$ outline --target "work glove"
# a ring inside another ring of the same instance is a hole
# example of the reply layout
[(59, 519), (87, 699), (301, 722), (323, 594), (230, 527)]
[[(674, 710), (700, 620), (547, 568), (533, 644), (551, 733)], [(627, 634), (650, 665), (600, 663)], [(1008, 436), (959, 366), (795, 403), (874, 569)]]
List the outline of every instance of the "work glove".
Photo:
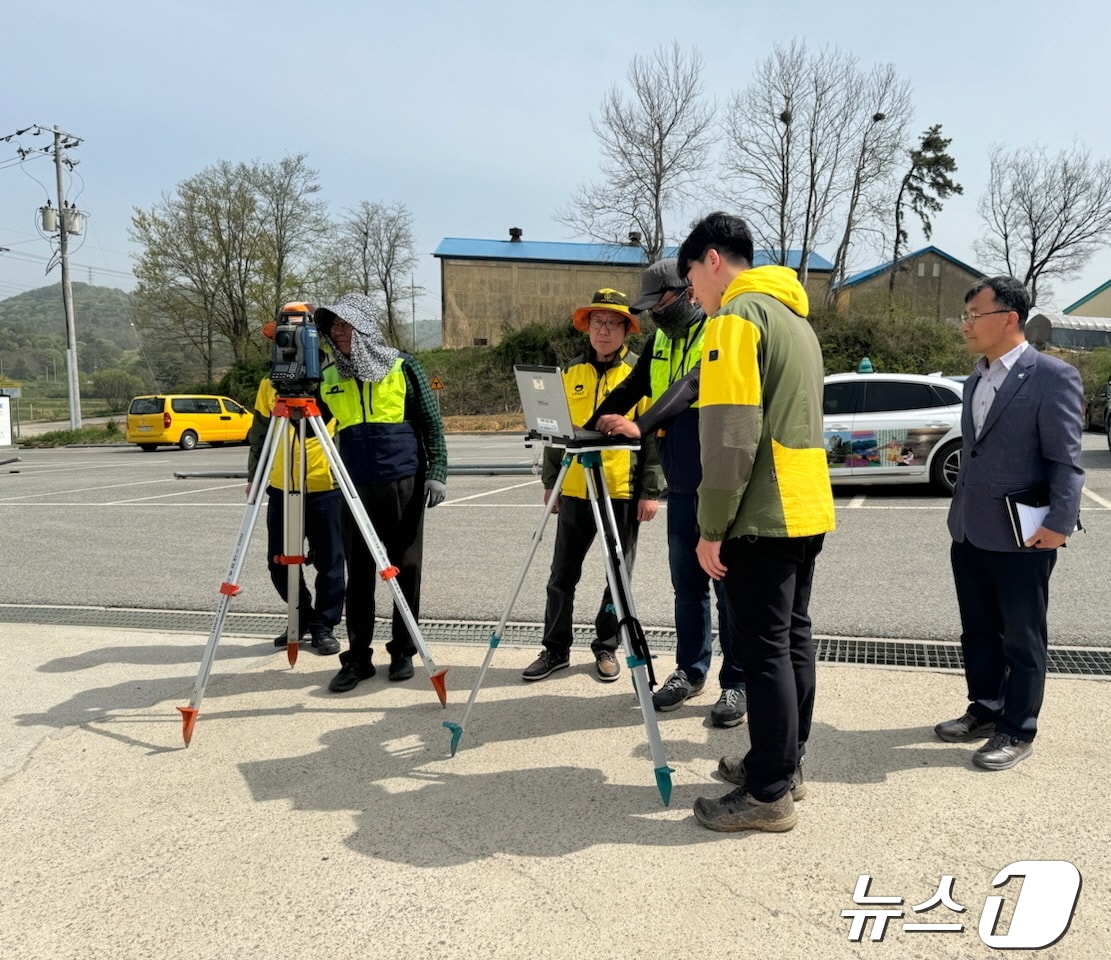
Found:
[(439, 504), (445, 499), (446, 493), (446, 483), (432, 479), (426, 480), (424, 489), (427, 499), (427, 507), (431, 509)]

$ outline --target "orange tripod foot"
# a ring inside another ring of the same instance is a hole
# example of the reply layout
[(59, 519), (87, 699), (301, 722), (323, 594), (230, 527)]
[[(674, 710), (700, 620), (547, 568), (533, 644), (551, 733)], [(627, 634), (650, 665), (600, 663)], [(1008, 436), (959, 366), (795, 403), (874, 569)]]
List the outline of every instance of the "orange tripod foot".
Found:
[(442, 706), (446, 707), (446, 701), (447, 697), (446, 693), (445, 676), (448, 669), (444, 668), (430, 675), (430, 682), (435, 690)]
[(294, 641), (289, 643), (288, 641), (286, 649), (288, 661), (291, 667), (295, 665), (298, 658), (299, 646), (298, 642)]
[(177, 707), (176, 709), (182, 714), (183, 722), (183, 728), (182, 732), (185, 745), (189, 746), (199, 711), (191, 707)]

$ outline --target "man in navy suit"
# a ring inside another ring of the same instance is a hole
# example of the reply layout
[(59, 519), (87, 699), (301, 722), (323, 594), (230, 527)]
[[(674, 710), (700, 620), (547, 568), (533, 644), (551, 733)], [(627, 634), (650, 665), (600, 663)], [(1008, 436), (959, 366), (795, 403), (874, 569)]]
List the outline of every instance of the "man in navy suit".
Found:
[[(1082, 382), (1075, 368), (1027, 345), (1024, 328), (1031, 304), (1024, 286), (1012, 277), (995, 277), (977, 282), (966, 294), (962, 330), (969, 352), (982, 354), (964, 388), (961, 465), (947, 522), (952, 536), (951, 559), (962, 626), (961, 639), (970, 704), (962, 716), (935, 726), (937, 737), (953, 743), (991, 738), (972, 755), (974, 764), (988, 770), (1008, 770), (1031, 754), (1044, 692), (1048, 637), (1047, 626), (1048, 585), (1058, 549), (1077, 526), (1084, 473), (1078, 463), (1081, 447), (1083, 396)], [(1022, 545), (1017, 542), (1004, 497), (1033, 488), (1048, 496), (1049, 513)]]

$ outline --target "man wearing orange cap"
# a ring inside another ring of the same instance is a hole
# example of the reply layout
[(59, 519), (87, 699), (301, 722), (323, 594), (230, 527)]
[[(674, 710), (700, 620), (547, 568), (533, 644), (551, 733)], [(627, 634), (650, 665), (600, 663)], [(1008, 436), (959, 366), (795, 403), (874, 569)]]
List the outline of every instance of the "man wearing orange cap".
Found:
[[(305, 496), (300, 497), (304, 512), (304, 529), (309, 548), (308, 562), (315, 567), (315, 599), (306, 587), (303, 567), (299, 571), (299, 591), (298, 604), (301, 639), (311, 634), (313, 650), (322, 655), (336, 655), (342, 647), (332, 632), (342, 617), (345, 597), (344, 551), (341, 526), (343, 506), (342, 495), (335, 482), (323, 451), (311, 425), (306, 425), (305, 459), (306, 465)], [(284, 534), (283, 474), (288, 471), (292, 489), (296, 490), (301, 478), (296, 467), (300, 459), (299, 442), (295, 435), (292, 446), (292, 465), (284, 464), (284, 448), (279, 445), (267, 484), (267, 558), (272, 582), (283, 601), (288, 602), (288, 567), (277, 562), (276, 557), (285, 553)], [(253, 423), (248, 435), (249, 446), (248, 469), (250, 476), (254, 476), (278, 396), (270, 377), (264, 377), (260, 382), (256, 396)], [(313, 311), (312, 304), (287, 304), (281, 311), (284, 322), (303, 322)], [(264, 325), (263, 333), (271, 341), (275, 335), (275, 322)], [(275, 647), (287, 646), (287, 632), (283, 631), (274, 640)]]
[[(569, 665), (574, 597), (584, 560), (597, 531), (587, 492), (584, 468), (575, 461), (565, 475), (557, 508), (558, 522), (547, 594), (542, 652), (522, 673), (523, 680), (538, 681)], [(607, 288), (595, 292), (590, 305), (574, 311), (573, 327), (590, 335), (586, 352), (569, 363), (562, 374), (573, 421), (580, 425), (588, 420), (605, 397), (630, 374), (638, 358), (624, 343), (628, 333), (639, 333), (639, 324), (629, 309), (629, 299), (623, 293)], [(662, 479), (653, 437), (645, 438), (639, 451), (615, 449), (602, 452), (604, 478), (615, 516), (626, 570), (631, 574), (635, 555), (639, 523), (652, 520), (657, 511)], [(607, 586), (595, 622), (596, 637), (592, 644), (597, 678), (605, 683), (615, 680), (621, 671), (615, 654), (619, 644), (618, 625)], [(542, 473), (545, 503), (549, 500), (559, 471), (563, 450), (547, 448)], [(644, 412), (650, 401), (645, 398), (627, 413), (631, 418)]]

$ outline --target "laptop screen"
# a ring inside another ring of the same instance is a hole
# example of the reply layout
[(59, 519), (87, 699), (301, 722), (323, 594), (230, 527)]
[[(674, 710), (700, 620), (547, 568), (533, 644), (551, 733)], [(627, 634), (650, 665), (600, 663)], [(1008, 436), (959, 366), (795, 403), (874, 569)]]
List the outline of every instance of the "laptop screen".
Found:
[(574, 437), (574, 425), (572, 421), (561, 372), (557, 366), (515, 365), (514, 369), (526, 426), (529, 430), (546, 437), (569, 439)]

